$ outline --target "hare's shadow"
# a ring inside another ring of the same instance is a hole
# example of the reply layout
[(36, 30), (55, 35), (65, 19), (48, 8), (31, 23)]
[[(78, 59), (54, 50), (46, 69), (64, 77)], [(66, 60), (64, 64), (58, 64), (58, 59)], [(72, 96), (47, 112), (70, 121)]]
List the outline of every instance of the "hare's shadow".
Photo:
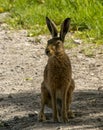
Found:
[[(78, 126), (83, 124), (84, 123), (90, 125), (94, 122), (95, 122), (95, 126), (93, 125), (92, 127), (103, 127), (103, 126), (101, 126), (103, 117), (101, 116), (90, 119), (90, 114), (96, 114), (103, 113), (103, 91), (99, 92), (95, 90), (82, 90), (80, 91), (75, 91), (73, 100), (72, 107), (74, 111), (76, 117), (73, 119), (71, 119), (70, 118), (69, 123), (65, 124), (71, 126)], [(38, 122), (38, 114), (34, 113), (30, 114), (30, 115), (19, 118), (20, 117), (15, 117), (12, 119), (2, 122), (1, 122), (0, 126), (0, 130), (12, 130), (16, 129), (21, 130), (25, 128), (32, 127), (38, 128), (53, 127), (61, 126), (65, 125), (61, 123), (53, 123), (50, 119), (52, 118), (52, 114), (50, 111), (50, 113), (46, 111), (46, 115), (49, 120), (46, 122)], [(12, 105), (16, 104), (22, 107), (22, 105), (25, 110), (29, 109), (31, 111), (39, 111), (40, 107), (40, 93), (26, 92), (28, 93), (25, 93), (15, 94), (10, 97), (5, 99), (6, 96), (4, 96), (5, 105), (7, 102), (7, 106), (10, 103)], [(89, 120), (89, 122), (85, 122)], [(35, 106), (33, 105), (36, 104)], [(86, 120), (83, 120), (84, 119)]]

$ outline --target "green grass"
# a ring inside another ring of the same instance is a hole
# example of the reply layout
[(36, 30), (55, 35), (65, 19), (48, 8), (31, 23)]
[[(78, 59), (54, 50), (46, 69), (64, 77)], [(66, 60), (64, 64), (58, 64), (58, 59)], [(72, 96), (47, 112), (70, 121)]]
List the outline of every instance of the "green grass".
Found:
[(47, 16), (51, 18), (57, 25), (60, 25), (63, 20), (67, 17), (70, 17), (71, 19), (71, 31), (75, 32), (75, 31), (80, 32), (82, 33), (76, 33), (76, 36), (82, 38), (88, 39), (93, 38), (96, 40), (94, 41), (101, 41), (99, 42), (100, 44), (103, 42), (101, 42), (103, 38), (103, 4), (102, 0), (58, 0), (60, 1), (54, 0), (0, 0), (0, 8), (3, 8), (4, 11), (9, 11), (11, 14), (11, 18), (6, 21), (14, 28), (17, 28), (22, 29), (20, 28), (28, 29), (30, 33), (30, 36), (34, 35), (43, 34), (47, 32), (47, 29), (45, 23), (45, 17)]

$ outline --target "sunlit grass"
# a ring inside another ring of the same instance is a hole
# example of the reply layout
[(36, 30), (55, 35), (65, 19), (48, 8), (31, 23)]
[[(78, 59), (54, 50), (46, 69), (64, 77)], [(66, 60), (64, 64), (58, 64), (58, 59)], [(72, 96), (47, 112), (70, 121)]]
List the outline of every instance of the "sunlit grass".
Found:
[(41, 34), (43, 34), (47, 32), (47, 29), (45, 23), (45, 17), (47, 16), (51, 18), (57, 25), (60, 25), (63, 20), (67, 17), (70, 17), (71, 19), (71, 31), (74, 31), (81, 32), (81, 34), (78, 33), (78, 37), (90, 39), (93, 38), (98, 41), (98, 38), (100, 42), (101, 40), (99, 39), (103, 39), (103, 2), (100, 0), (58, 0), (60, 1), (52, 0), (53, 1), (49, 0), (0, 0), (0, 8), (4, 11), (9, 11), (11, 14), (11, 18), (6, 21), (14, 28), (17, 28), (22, 29), (20, 28), (28, 29), (30, 33), (30, 36)]

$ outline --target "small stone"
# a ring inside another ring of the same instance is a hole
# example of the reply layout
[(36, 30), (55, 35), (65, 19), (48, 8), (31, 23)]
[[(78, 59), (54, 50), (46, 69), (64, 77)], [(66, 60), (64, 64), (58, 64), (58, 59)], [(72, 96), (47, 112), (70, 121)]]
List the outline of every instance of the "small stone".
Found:
[(9, 96), (8, 94), (8, 98), (12, 98), (14, 97), (10, 94)]
[(7, 122), (5, 122), (2, 124), (6, 127), (9, 127), (11, 125)]
[(101, 91), (103, 89), (103, 85), (102, 87), (98, 87), (98, 91)]
[(103, 120), (101, 118), (97, 118), (97, 120), (101, 122)]
[(15, 70), (11, 69), (12, 72)]
[(38, 115), (38, 112), (36, 111), (34, 111), (35, 115)]
[(82, 42), (83, 41), (79, 39), (75, 39), (74, 42), (76, 44), (81, 44)]
[(39, 73), (35, 72), (36, 75)]
[(4, 100), (4, 98), (0, 98), (0, 102)]
[(97, 63), (96, 67), (100, 67), (102, 65), (98, 64)]
[(18, 116), (14, 116), (14, 120), (17, 121), (19, 120), (19, 117)]
[(28, 116), (30, 117), (34, 117), (35, 116), (35, 112), (33, 115), (33, 113), (29, 113)]
[(62, 127), (57, 127), (56, 130), (62, 130)]
[(28, 115), (29, 117), (33, 117), (38, 115), (38, 112), (36, 111), (33, 112), (35, 113), (29, 113)]

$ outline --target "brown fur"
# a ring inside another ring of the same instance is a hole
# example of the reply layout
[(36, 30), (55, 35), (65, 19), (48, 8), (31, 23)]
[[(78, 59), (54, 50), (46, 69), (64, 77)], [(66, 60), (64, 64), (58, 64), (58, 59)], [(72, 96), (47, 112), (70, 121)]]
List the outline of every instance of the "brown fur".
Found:
[[(55, 121), (59, 121), (59, 117), (61, 112), (61, 117), (63, 122), (67, 122), (68, 120), (68, 116), (70, 109), (70, 107), (72, 96), (73, 91), (75, 86), (74, 81), (72, 78), (72, 72), (71, 63), (68, 56), (65, 52), (63, 43), (64, 41), (65, 36), (68, 30), (69, 26), (70, 19), (69, 18), (65, 19), (61, 27), (60, 36), (61, 37), (57, 37), (57, 30), (53, 22), (48, 18), (46, 18), (47, 25), (51, 33), (53, 38), (49, 40), (46, 49), (46, 53), (48, 56), (48, 62), (45, 68), (44, 73), (44, 80), (41, 86), (41, 110), (39, 114), (39, 120), (45, 120), (46, 118), (44, 114), (44, 109), (45, 105), (53, 109), (53, 120)], [(60, 112), (60, 107), (63, 110)], [(60, 102), (60, 103), (58, 102), (59, 100)]]

